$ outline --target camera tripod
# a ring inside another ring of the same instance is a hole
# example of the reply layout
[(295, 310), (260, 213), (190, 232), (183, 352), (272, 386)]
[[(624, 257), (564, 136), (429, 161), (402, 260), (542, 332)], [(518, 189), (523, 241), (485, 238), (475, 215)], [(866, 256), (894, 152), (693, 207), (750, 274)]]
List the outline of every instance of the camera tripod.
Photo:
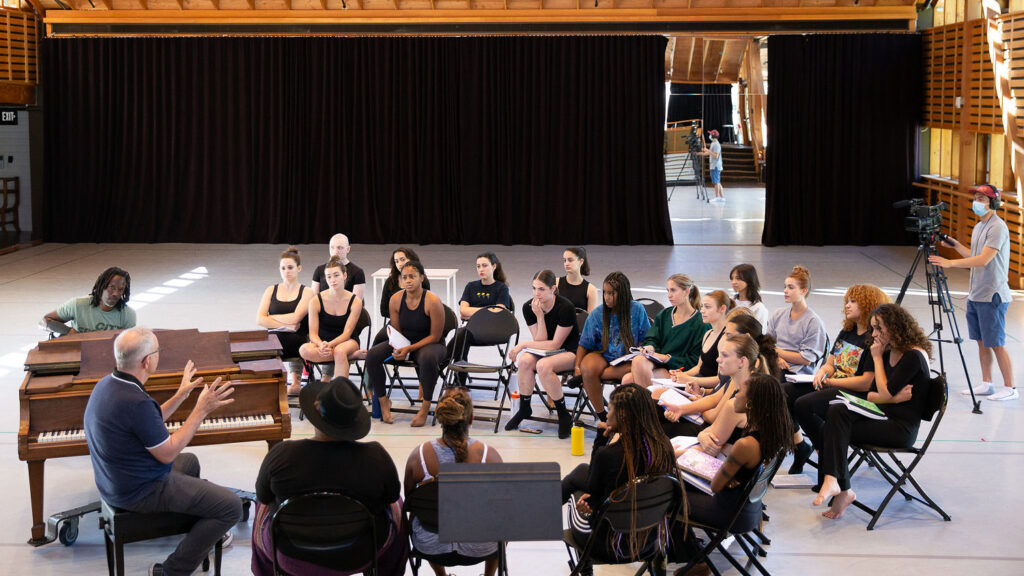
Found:
[(703, 168), (703, 156), (699, 155), (700, 150), (691, 147), (688, 155), (694, 174), (696, 194), (696, 199), (705, 201), (707, 204), (709, 201)]
[[(929, 339), (937, 344), (941, 373), (945, 374), (943, 344), (951, 343), (956, 345), (963, 368), (975, 414), (981, 414), (980, 403), (974, 393), (968, 369), (962, 348), (963, 339), (955, 316), (948, 287), (947, 278), (943, 268), (930, 263), (928, 257), (938, 253), (933, 241), (939, 239), (940, 235), (922, 235), (917, 254), (904, 281), (896, 300), (896, 305), (901, 303), (920, 263), (924, 260), (925, 268), (928, 300), (931, 310), (933, 331), (928, 334)], [(951, 338), (943, 339), (943, 317), (944, 315), (950, 328)]]

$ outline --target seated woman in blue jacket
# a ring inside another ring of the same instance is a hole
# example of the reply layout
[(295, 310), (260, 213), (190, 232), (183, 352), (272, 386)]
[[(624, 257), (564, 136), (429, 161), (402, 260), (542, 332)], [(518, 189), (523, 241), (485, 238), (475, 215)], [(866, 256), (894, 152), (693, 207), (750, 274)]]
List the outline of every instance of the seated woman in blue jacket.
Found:
[(632, 365), (626, 361), (613, 367), (610, 363), (640, 344), (650, 328), (650, 322), (643, 305), (633, 300), (628, 278), (617, 270), (606, 277), (603, 284), (603, 303), (593, 310), (588, 317), (577, 350), (574, 375), (580, 378), (590, 401), (599, 419), (603, 422), (607, 416), (603, 397), (602, 380), (619, 380), (631, 371)]

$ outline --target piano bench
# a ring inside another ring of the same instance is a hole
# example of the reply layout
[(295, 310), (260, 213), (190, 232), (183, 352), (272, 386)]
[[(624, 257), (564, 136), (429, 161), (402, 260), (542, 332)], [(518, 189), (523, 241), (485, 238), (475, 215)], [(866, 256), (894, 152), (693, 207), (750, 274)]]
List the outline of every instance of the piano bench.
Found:
[[(141, 513), (133, 512), (115, 507), (101, 500), (99, 515), (99, 528), (103, 531), (107, 558), (108, 572), (110, 576), (124, 576), (124, 545), (147, 540), (188, 533), (200, 517), (173, 512)], [(222, 541), (218, 541), (214, 549), (214, 575), (219, 576), (222, 556)], [(209, 557), (203, 560), (202, 568), (204, 572), (209, 570)]]

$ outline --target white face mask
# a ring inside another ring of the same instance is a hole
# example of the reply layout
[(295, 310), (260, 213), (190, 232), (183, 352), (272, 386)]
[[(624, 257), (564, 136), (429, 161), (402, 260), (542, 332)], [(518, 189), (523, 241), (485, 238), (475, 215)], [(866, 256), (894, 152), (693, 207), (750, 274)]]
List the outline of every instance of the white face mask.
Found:
[(972, 202), (972, 210), (979, 218), (984, 216), (988, 211), (988, 203), (977, 201)]

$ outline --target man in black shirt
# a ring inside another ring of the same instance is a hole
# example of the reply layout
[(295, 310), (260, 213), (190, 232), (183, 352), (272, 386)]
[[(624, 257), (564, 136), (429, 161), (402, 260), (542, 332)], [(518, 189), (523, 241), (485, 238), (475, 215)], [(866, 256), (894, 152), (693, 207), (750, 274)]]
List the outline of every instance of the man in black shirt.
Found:
[[(331, 238), (329, 245), (329, 256), (338, 256), (346, 267), (346, 280), (344, 288), (363, 300), (366, 281), (363, 269), (351, 262), (348, 257), (351, 248), (348, 238), (344, 234), (338, 233)], [(324, 272), (326, 264), (316, 267), (313, 275), (311, 287), (314, 294), (327, 290), (328, 286)]]

